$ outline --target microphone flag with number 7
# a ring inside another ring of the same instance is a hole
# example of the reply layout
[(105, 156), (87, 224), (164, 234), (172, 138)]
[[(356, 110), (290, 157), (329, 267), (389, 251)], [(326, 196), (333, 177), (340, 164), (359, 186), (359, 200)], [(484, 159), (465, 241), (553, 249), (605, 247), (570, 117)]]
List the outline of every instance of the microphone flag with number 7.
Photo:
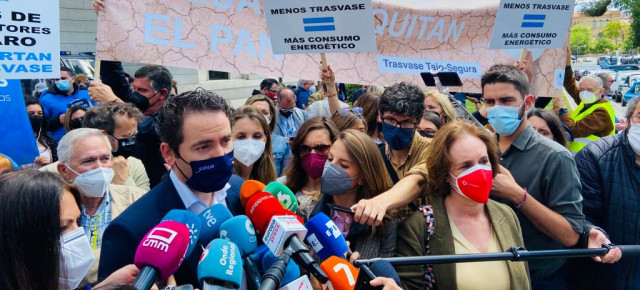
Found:
[(350, 263), (344, 259), (334, 256), (333, 256), (321, 263), (320, 268), (327, 274), (329, 281), (321, 286), (323, 290), (354, 290), (356, 283), (356, 279), (359, 273), (357, 269)]

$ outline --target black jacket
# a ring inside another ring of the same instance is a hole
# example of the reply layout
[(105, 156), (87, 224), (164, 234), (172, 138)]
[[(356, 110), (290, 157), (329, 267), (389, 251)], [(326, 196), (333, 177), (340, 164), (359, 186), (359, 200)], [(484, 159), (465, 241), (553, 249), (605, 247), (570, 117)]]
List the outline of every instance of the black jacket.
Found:
[[(136, 250), (139, 244), (148, 231), (159, 223), (166, 213), (173, 209), (185, 209), (185, 206), (176, 190), (171, 178), (165, 178), (163, 181), (130, 206), (115, 219), (111, 223), (107, 228), (104, 233), (98, 272), (98, 279), (102, 280), (125, 265), (133, 263)], [(197, 266), (205, 245), (197, 245), (192, 253), (183, 263), (174, 275), (178, 285), (190, 284), (199, 289), (200, 284), (197, 278)], [(228, 183), (231, 187), (227, 191), (226, 203), (229, 210), (233, 215), (240, 215), (245, 213), (239, 198), (240, 189), (244, 180), (237, 175), (233, 175)]]
[[(612, 244), (627, 245), (640, 244), (640, 181), (634, 171), (635, 154), (630, 145), (625, 131), (619, 134), (602, 138), (584, 147), (575, 157), (582, 184), (583, 206), (583, 211), (586, 217), (584, 226), (601, 226), (609, 235)], [(637, 258), (623, 255), (623, 259), (614, 264), (604, 264), (594, 262), (590, 259), (572, 259), (568, 265), (568, 284), (577, 289), (627, 289), (631, 288), (636, 267)]]

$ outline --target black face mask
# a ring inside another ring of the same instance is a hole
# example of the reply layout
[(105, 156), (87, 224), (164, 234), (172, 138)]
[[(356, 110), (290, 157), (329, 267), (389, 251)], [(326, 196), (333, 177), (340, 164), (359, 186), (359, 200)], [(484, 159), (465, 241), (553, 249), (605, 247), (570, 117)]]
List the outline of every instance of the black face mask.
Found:
[(32, 128), (34, 132), (41, 132), (42, 127), (43, 125), (44, 117), (41, 115), (30, 115), (29, 118)]
[(286, 118), (289, 118), (292, 114), (294, 110), (292, 109), (280, 109), (280, 115), (281, 115)]
[(135, 105), (141, 112), (145, 112), (150, 106), (149, 101), (146, 97), (136, 92), (133, 92), (133, 93), (129, 99), (129, 101)]
[(118, 143), (118, 149), (112, 153), (115, 156), (121, 156), (125, 158), (127, 158), (131, 156), (134, 150), (136, 144), (136, 140), (134, 139), (116, 139)]
[(82, 124), (82, 119), (72, 119), (74, 120), (70, 120), (70, 125), (69, 123), (70, 130), (78, 129), (83, 127)]

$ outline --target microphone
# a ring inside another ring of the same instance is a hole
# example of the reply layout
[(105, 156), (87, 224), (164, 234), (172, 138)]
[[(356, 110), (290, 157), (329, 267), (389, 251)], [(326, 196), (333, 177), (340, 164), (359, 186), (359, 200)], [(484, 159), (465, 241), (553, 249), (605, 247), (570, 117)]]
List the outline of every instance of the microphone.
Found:
[(320, 266), (323, 271), (327, 274), (329, 281), (324, 283), (322, 289), (327, 289), (331, 290), (336, 289), (354, 289), (356, 282), (356, 278), (358, 275), (358, 270), (352, 265), (347, 261), (341, 258), (333, 256), (323, 262)]
[(374, 279), (379, 276), (393, 279), (397, 285), (401, 285), (399, 276), (396, 271), (393, 267), (388, 261), (383, 260), (379, 260), (371, 264), (370, 268), (365, 265), (360, 265), (360, 271), (357, 278), (355, 290), (382, 290), (384, 286), (371, 286), (370, 281)]
[(323, 273), (318, 264), (310, 255), (306, 246), (302, 241), (307, 231), (302, 224), (302, 219), (290, 211), (283, 209), (278, 200), (272, 195), (264, 192), (255, 194), (247, 203), (245, 210), (249, 218), (254, 225), (258, 233), (264, 233), (263, 241), (268, 248), (276, 255), (281, 255), (285, 248), (291, 249), (291, 257), (301, 266), (323, 283), (327, 281), (326, 274)]
[(191, 212), (186, 210), (181, 210), (175, 209), (170, 211), (163, 217), (162, 221), (168, 221), (166, 220), (175, 221), (181, 223), (187, 226), (189, 230), (190, 236), (190, 240), (188, 249), (185, 257), (189, 257), (196, 245), (201, 232), (201, 225), (202, 223), (199, 217)]
[(240, 200), (242, 205), (245, 206), (247, 201), (251, 198), (251, 196), (255, 194), (255, 193), (262, 192), (265, 187), (265, 186), (262, 182), (255, 180), (246, 180), (242, 185), (240, 191)]
[(247, 280), (250, 289), (258, 289), (260, 286), (260, 279), (261, 277), (256, 263), (248, 256), (257, 249), (257, 239), (254, 227), (247, 216), (243, 215), (239, 215), (224, 222), (220, 227), (220, 237), (234, 243), (238, 246), (242, 257), (244, 270), (247, 274)]
[(304, 275), (280, 288), (278, 289), (281, 290), (312, 290), (313, 288), (308, 276)]
[(242, 270), (243, 266), (240, 251), (237, 245), (229, 241), (221, 239), (213, 239), (205, 249), (200, 259), (197, 269), (197, 273), (198, 279), (203, 286), (202, 289), (224, 289), (228, 288), (235, 289), (239, 288), (242, 283)]
[(325, 260), (332, 256), (344, 257), (349, 249), (342, 233), (337, 226), (328, 216), (323, 213), (318, 213), (307, 221), (304, 226), (307, 228), (308, 232), (305, 239), (318, 256), (323, 260)]
[(208, 245), (212, 240), (218, 237), (219, 233), (219, 229), (222, 224), (229, 219), (233, 217), (228, 208), (221, 204), (216, 204), (206, 209), (199, 214), (202, 224), (202, 228), (199, 239), (199, 242), (204, 245)]
[(298, 202), (294, 194), (288, 187), (281, 183), (276, 181), (272, 181), (262, 191), (270, 193), (278, 199), (283, 207), (284, 208), (293, 212), (296, 212), (298, 208)]
[(261, 192), (253, 195), (247, 202), (245, 206), (245, 212), (259, 234), (263, 234), (267, 227), (271, 217), (275, 214), (283, 214), (287, 211), (281, 207), (280, 202), (272, 194)]
[(171, 275), (177, 271), (184, 259), (190, 243), (190, 236), (189, 229), (185, 225), (175, 221), (164, 221), (157, 225), (148, 232), (139, 244), (134, 257), (134, 264), (141, 270), (132, 285), (138, 290), (142, 289), (146, 290), (150, 289), (157, 280), (164, 281)]
[[(300, 269), (298, 265), (294, 261), (289, 261), (286, 267), (286, 269), (282, 278), (282, 285), (287, 284), (295, 280), (301, 276)], [(276, 262), (280, 257), (275, 256), (272, 252), (268, 251), (263, 257), (262, 262), (262, 268), (267, 272)]]

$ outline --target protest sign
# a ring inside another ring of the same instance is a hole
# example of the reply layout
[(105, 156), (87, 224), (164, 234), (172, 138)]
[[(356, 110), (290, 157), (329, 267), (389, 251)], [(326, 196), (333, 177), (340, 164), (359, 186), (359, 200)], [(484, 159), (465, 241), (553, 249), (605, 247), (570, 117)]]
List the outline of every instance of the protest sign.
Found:
[(490, 49), (537, 48), (560, 48), (564, 47), (566, 38), (573, 13), (574, 5), (574, 0), (541, 0), (534, 3), (529, 0), (502, 0), (499, 5), (490, 45)]
[(59, 10), (58, 0), (0, 0), (0, 78), (13, 79), (59, 78), (60, 56)]
[(264, 1), (264, 10), (270, 34), (271, 43), (274, 53), (290, 53), (367, 52), (376, 52), (375, 36), (373, 30), (373, 22), (371, 0), (351, 0), (338, 2), (330, 0), (304, 1), (279, 0)]
[(0, 136), (2, 136), (2, 142), (0, 142), (0, 153), (4, 154), (10, 157), (20, 165), (29, 164), (33, 162), (39, 153), (31, 125), (27, 114), (20, 81), (18, 80), (8, 80), (0, 79), (0, 125)]
[[(145, 63), (215, 70), (236, 73), (251, 73), (269, 77), (285, 77), (299, 79), (318, 79), (319, 56), (312, 54), (274, 54), (269, 37), (262, 1), (179, 0), (175, 1), (148, 0), (144, 1), (111, 1), (99, 16), (97, 47), (97, 59)], [(516, 60), (503, 50), (490, 50), (489, 44), (499, 0), (480, 1), (470, 0), (449, 1), (441, 0), (374, 0), (373, 5), (373, 31), (376, 36), (377, 52), (341, 53), (328, 54), (329, 62), (334, 70), (338, 81), (348, 83), (386, 86), (403, 81), (423, 86), (419, 72), (434, 70), (455, 71), (462, 75), (463, 87), (455, 90), (480, 92), (480, 76), (493, 65), (499, 63), (513, 64)], [(565, 52), (561, 49), (545, 49), (533, 65), (534, 76), (531, 87), (535, 95), (553, 95), (554, 69), (565, 67)], [(312, 6), (320, 0), (290, 0)]]

